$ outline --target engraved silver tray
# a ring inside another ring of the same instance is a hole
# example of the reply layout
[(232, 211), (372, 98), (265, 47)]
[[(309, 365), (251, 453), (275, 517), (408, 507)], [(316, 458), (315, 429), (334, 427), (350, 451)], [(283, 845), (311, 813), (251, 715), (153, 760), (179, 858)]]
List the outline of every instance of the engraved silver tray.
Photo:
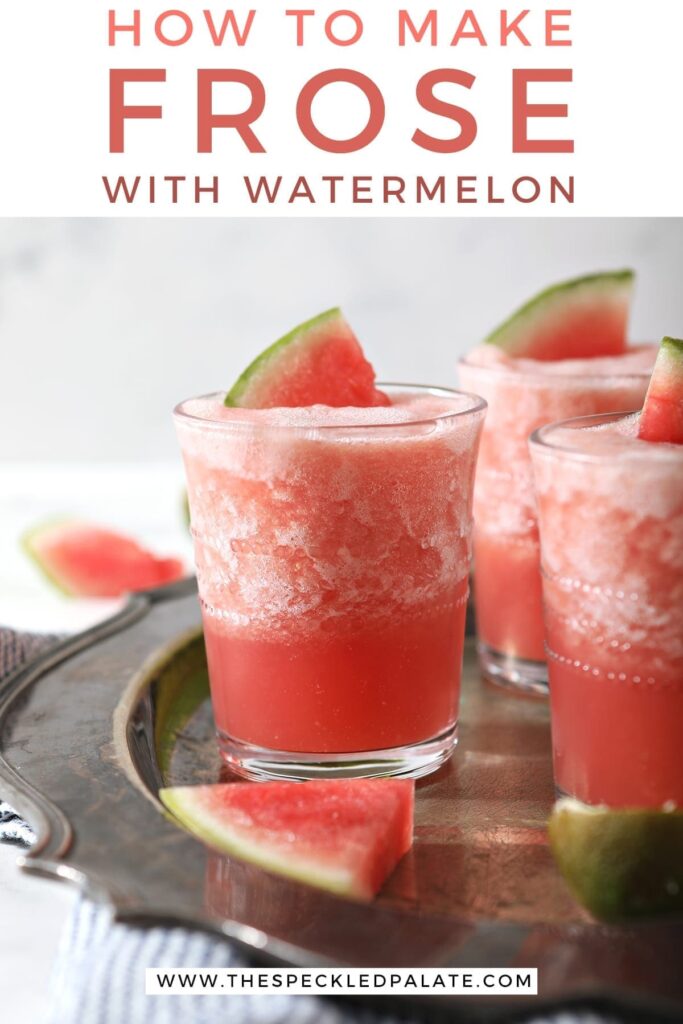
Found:
[[(459, 748), (450, 764), (417, 785), (414, 845), (372, 905), (351, 902), (270, 874), (211, 850), (166, 817), (157, 798), (159, 786), (228, 779), (215, 745), (194, 580), (134, 596), (120, 614), (48, 652), (0, 686), (0, 792), (33, 824), (38, 841), (19, 861), (23, 870), (76, 883), (92, 898), (109, 905), (117, 919), (141, 923), (177, 922), (212, 932), (241, 947), (252, 959), (302, 966), (329, 964), (367, 966), (538, 967), (540, 995), (531, 1001), (537, 1012), (559, 1002), (662, 1017), (683, 1020), (683, 920), (665, 920), (620, 927), (596, 924), (573, 901), (555, 867), (547, 845), (545, 823), (553, 798), (547, 705), (541, 700), (515, 696), (480, 682), (471, 644), (465, 654)], [(449, 1019), (492, 1020), (530, 1009), (524, 997), (474, 998), (413, 1000), (447, 1013)]]

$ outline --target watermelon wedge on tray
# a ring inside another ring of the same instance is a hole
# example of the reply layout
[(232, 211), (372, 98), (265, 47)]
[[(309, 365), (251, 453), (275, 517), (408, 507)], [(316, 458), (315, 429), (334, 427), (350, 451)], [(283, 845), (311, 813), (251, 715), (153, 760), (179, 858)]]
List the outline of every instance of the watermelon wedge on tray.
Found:
[(347, 779), (304, 782), (234, 783), (161, 789), (158, 795), (166, 807), (191, 831), (216, 849), (254, 863), (264, 869), (343, 895), (370, 900), (412, 844), (414, 785), (410, 780), (374, 779)]
[(495, 344), (512, 357), (548, 361), (618, 355), (626, 351), (627, 329), (634, 275), (630, 269), (584, 276), (557, 284), (543, 291), (524, 305), (485, 339), (486, 343)]
[(63, 520), (44, 524), (32, 530), (23, 537), (23, 545), (27, 553), (53, 584), (68, 595), (80, 597), (117, 597), (127, 592), (148, 589), (175, 581), (185, 575), (183, 563), (178, 558), (159, 558), (128, 537), (107, 529), (79, 521)]
[(639, 437), (645, 441), (683, 444), (683, 340), (665, 337), (661, 344), (639, 421)]
[(333, 308), (300, 325), (264, 351), (247, 367), (225, 398), (225, 406), (249, 408), (294, 407), (315, 405), (364, 407), (390, 404), (389, 398), (375, 387), (375, 371), (365, 356), (357, 338), (338, 308)]

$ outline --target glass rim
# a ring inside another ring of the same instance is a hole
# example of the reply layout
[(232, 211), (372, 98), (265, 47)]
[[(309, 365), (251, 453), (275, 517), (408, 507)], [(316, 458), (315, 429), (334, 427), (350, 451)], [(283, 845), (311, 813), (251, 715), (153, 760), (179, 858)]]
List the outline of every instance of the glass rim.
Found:
[(553, 442), (549, 435), (560, 430), (580, 430), (603, 425), (639, 415), (641, 409), (617, 412), (602, 413), (570, 418), (545, 424), (533, 431), (528, 440), (529, 449), (541, 452), (551, 452), (583, 462), (615, 461), (627, 458), (679, 462), (683, 459), (683, 446), (674, 444), (643, 441), (639, 443), (618, 448), (613, 447), (602, 451), (590, 451), (570, 444)]
[[(494, 378), (522, 381), (525, 386), (548, 386), (549, 382), (555, 382), (559, 385), (566, 383), (570, 385), (595, 385), (599, 383), (604, 386), (612, 381), (622, 384), (631, 381), (636, 382), (650, 379), (654, 362), (651, 367), (636, 371), (604, 373), (600, 374), (593, 372), (583, 373), (577, 372), (565, 374), (543, 372), (543, 370), (533, 372), (514, 370), (507, 366), (483, 366), (470, 361), (471, 352), (460, 357), (457, 364), (458, 368), (464, 367)], [(651, 347), (655, 356), (658, 346), (653, 342), (643, 342), (629, 346), (627, 354), (635, 350)], [(594, 357), (619, 359), (617, 355), (609, 357)], [(542, 367), (543, 361), (536, 360), (537, 365)], [(559, 362), (571, 362), (576, 360), (563, 360)]]
[(184, 407), (190, 402), (219, 398), (223, 399), (226, 392), (218, 391), (183, 399), (173, 409), (174, 420), (217, 432), (258, 433), (262, 432), (287, 433), (311, 438), (317, 435), (323, 435), (385, 431), (403, 431), (407, 428), (428, 426), (439, 422), (455, 420), (485, 412), (488, 404), (482, 396), (463, 390), (438, 386), (389, 382), (377, 382), (377, 388), (447, 399), (464, 398), (470, 401), (468, 408), (460, 408), (430, 416), (391, 422), (338, 423), (330, 424), (282, 424), (241, 419), (213, 419), (189, 413)]

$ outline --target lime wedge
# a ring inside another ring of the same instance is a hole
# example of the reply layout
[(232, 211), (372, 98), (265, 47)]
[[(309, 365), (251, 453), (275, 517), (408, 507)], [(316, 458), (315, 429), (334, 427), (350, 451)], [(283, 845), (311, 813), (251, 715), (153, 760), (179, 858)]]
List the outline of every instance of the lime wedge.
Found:
[(678, 912), (683, 914), (683, 812), (675, 809), (667, 810), (630, 809), (616, 810), (600, 806), (590, 807), (568, 797), (555, 803), (548, 825), (551, 848), (560, 870), (577, 900), (597, 918), (608, 921)]

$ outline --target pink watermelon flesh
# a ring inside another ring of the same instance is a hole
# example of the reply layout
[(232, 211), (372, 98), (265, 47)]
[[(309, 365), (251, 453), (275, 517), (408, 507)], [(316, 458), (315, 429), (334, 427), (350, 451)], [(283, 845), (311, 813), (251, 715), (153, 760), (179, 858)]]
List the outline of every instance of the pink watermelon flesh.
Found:
[(385, 779), (347, 779), (309, 782), (234, 783), (162, 789), (158, 795), (167, 808), (191, 831), (217, 849), (256, 864), (260, 867), (340, 894), (370, 900), (412, 844), (414, 789), (413, 781)]
[(564, 282), (547, 289), (523, 306), (486, 338), (486, 342), (497, 345), (514, 358), (531, 358), (541, 361), (577, 359), (621, 354), (626, 350), (628, 320), (633, 282), (632, 271), (618, 271), (592, 275)]
[(365, 356), (358, 340), (339, 309), (332, 309), (302, 324), (264, 351), (243, 373), (226, 397), (225, 405), (246, 408), (298, 407), (320, 404), (334, 407), (390, 405), (390, 399), (375, 387), (375, 371)]
[(148, 589), (177, 580), (185, 575), (183, 564), (178, 558), (158, 558), (131, 539), (109, 530), (85, 523), (68, 521), (50, 524), (32, 531), (23, 539), (26, 550), (55, 585), (68, 594), (81, 597), (117, 597), (127, 592)]
[(645, 441), (683, 444), (683, 339), (664, 338), (661, 344), (639, 421), (639, 437)]

